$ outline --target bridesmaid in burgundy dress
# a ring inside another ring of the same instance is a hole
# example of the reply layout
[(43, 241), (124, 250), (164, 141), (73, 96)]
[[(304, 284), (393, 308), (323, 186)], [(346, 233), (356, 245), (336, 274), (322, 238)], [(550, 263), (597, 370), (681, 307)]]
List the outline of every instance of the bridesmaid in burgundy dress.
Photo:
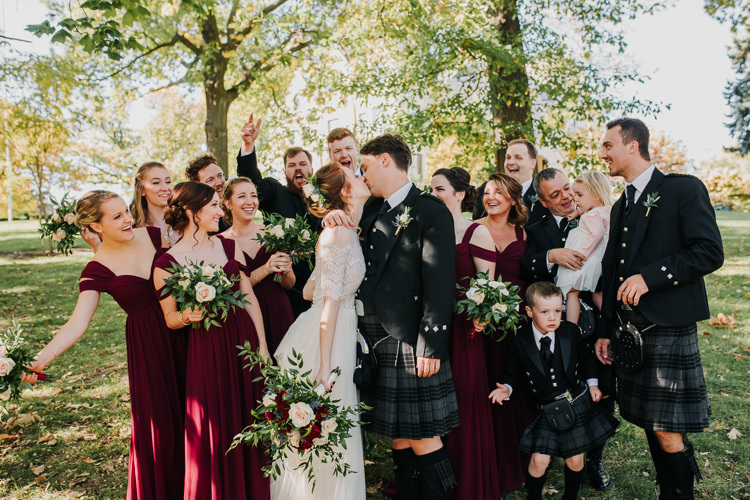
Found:
[[(184, 446), (184, 396), (186, 339), (182, 331), (176, 332), (168, 329), (151, 282), (154, 261), (165, 252), (159, 228), (151, 227), (134, 229), (127, 205), (118, 195), (105, 191), (93, 191), (86, 194), (77, 204), (76, 224), (101, 236), (102, 243), (93, 259), (83, 270), (79, 283), (80, 293), (73, 315), (54, 338), (39, 354), (31, 370), (39, 373), (56, 357), (76, 342), (85, 332), (97, 307), (101, 292), (109, 293), (127, 313), (126, 338), (131, 408), (131, 441), (127, 500), (157, 499), (170, 500), (183, 496)], [(34, 383), (37, 375), (29, 374), (27, 380)]]
[[(255, 239), (263, 227), (253, 221), (259, 204), (256, 187), (249, 178), (238, 177), (228, 181), (224, 188), (222, 205), (225, 213), (224, 219), (233, 226), (221, 234), (221, 238), (233, 239), (244, 255), (247, 265), (243, 270), (249, 277), (262, 314), (269, 353), (274, 353), (281, 340), (294, 320), (293, 310), (286, 291), (296, 283), (290, 256), (281, 252), (270, 253)], [(282, 274), (281, 283), (276, 283), (273, 278), (277, 272)]]
[[(201, 262), (222, 267), (227, 276), (241, 277), (232, 287), (245, 293), (249, 304), (231, 311), (222, 327), (192, 328), (188, 331), (185, 436), (185, 500), (269, 499), (270, 483), (260, 470), (265, 463), (264, 450), (242, 445), (228, 452), (234, 436), (252, 422), (251, 412), (262, 398), (264, 388), (262, 382), (252, 382), (260, 374), (257, 367), (252, 371), (243, 368), (244, 361), (239, 357), (237, 346), (248, 342), (268, 357), (261, 314), (247, 276), (240, 270), (245, 264), (241, 250), (236, 248), (234, 241), (208, 235), (217, 230), (222, 213), (219, 196), (211, 186), (194, 182), (177, 184), (164, 219), (176, 230), (182, 232), (183, 238), (157, 260), (153, 279), (157, 290), (163, 289), (165, 279), (169, 277), (167, 269), (176, 263)], [(160, 301), (167, 326), (175, 329), (202, 320), (203, 310), (189, 310), (180, 313), (173, 297), (169, 294)]]
[[(522, 199), (522, 186), (516, 179), (505, 174), (494, 174), (488, 179), (483, 196), (483, 203), (488, 216), (479, 221), (488, 228), (498, 252), (496, 270), (496, 279), (519, 286), (521, 299), (525, 297), (526, 287), (520, 276), (520, 260), (526, 248), (526, 236), (522, 227), (527, 219), (528, 211)], [(494, 426), (495, 449), (500, 473), (500, 487), (502, 492), (513, 491), (520, 488), (525, 478), (530, 457), (520, 454), (519, 447), (521, 436), (531, 421), (533, 414), (531, 404), (521, 391), (517, 391), (510, 400), (502, 405), (492, 405), (492, 415)], [(503, 369), (508, 353), (508, 338), (497, 343), (497, 332), (484, 337), (485, 353), (487, 361), (489, 382), (493, 388)]]
[[(457, 499), (501, 500), (497, 463), (495, 455), (489, 389), (482, 334), (475, 334), (472, 319), (454, 314), (452, 335), (450, 341), (451, 352), (450, 357), (461, 423), (444, 438), (458, 486), (452, 490), (451, 497)], [(453, 215), (456, 238), (456, 275), (459, 284), (468, 289), (469, 280), (479, 272), (487, 272), (494, 277), (496, 252), (492, 238), (486, 227), (463, 218), (462, 211), (471, 213), (476, 195), (476, 188), (470, 184), (470, 173), (459, 167), (436, 170), (431, 180), (431, 192), (445, 203)], [(464, 294), (457, 290), (456, 300), (464, 298)]]

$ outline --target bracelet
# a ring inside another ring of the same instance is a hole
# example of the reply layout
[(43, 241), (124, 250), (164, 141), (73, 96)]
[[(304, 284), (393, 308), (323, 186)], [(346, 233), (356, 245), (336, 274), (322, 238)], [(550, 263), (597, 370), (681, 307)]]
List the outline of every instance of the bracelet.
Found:
[(183, 319), (182, 313), (179, 313), (178, 311), (178, 315), (181, 322), (184, 326), (186, 326), (190, 324), (190, 323), (189, 319), (188, 322), (185, 322)]
[(260, 281), (257, 277), (254, 270), (253, 272), (252, 270), (251, 274), (251, 278), (255, 280), (257, 285)]

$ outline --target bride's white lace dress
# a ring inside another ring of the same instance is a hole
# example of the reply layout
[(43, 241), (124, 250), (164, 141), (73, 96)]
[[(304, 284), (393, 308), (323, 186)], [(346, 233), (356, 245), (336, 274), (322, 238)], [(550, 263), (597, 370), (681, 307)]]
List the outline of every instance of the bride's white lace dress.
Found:
[[(365, 274), (365, 265), (357, 234), (354, 230), (343, 227), (323, 229), (330, 234), (321, 234), (321, 241), (333, 241), (332, 245), (320, 245), (316, 252), (316, 265), (311, 277), (315, 284), (312, 308), (301, 314), (290, 328), (275, 352), (275, 357), (282, 368), (290, 366), (287, 359), (294, 349), (302, 354), (304, 371), (311, 370), (311, 378), (316, 375), (320, 366), (320, 324), (324, 298), (338, 301), (338, 312), (331, 356), (331, 368), (339, 367), (342, 371), (332, 390), (332, 399), (341, 401), (343, 406), (352, 406), (358, 403), (357, 391), (352, 378), (355, 365), (357, 317), (354, 307), (354, 296)], [(315, 467), (316, 486), (313, 494), (305, 472), (293, 469), (300, 463), (295, 457), (289, 457), (278, 478), (271, 483), (271, 498), (278, 500), (364, 500), (366, 496), (363, 450), (360, 429), (359, 425), (351, 430), (346, 449), (341, 448), (344, 461), (351, 466), (352, 471), (345, 476), (333, 476), (333, 466), (316, 462)]]

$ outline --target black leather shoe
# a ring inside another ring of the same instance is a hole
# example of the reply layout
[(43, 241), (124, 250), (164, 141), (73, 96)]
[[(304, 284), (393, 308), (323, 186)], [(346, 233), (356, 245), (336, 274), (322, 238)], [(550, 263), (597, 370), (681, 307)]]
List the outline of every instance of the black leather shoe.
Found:
[(590, 485), (597, 491), (610, 491), (614, 486), (610, 475), (605, 469), (601, 460), (586, 460), (586, 467)]

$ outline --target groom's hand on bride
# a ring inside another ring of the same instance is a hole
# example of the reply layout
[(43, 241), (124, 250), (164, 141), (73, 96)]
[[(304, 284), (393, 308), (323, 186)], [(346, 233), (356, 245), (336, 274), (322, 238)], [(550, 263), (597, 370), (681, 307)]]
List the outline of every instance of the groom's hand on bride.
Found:
[(323, 218), (323, 227), (328, 228), (339, 226), (352, 227), (356, 227), (356, 226), (350, 217), (342, 210), (337, 209), (330, 212)]
[(418, 377), (427, 378), (439, 372), (440, 366), (440, 360), (431, 358), (417, 357), (417, 361), (416, 365)]

